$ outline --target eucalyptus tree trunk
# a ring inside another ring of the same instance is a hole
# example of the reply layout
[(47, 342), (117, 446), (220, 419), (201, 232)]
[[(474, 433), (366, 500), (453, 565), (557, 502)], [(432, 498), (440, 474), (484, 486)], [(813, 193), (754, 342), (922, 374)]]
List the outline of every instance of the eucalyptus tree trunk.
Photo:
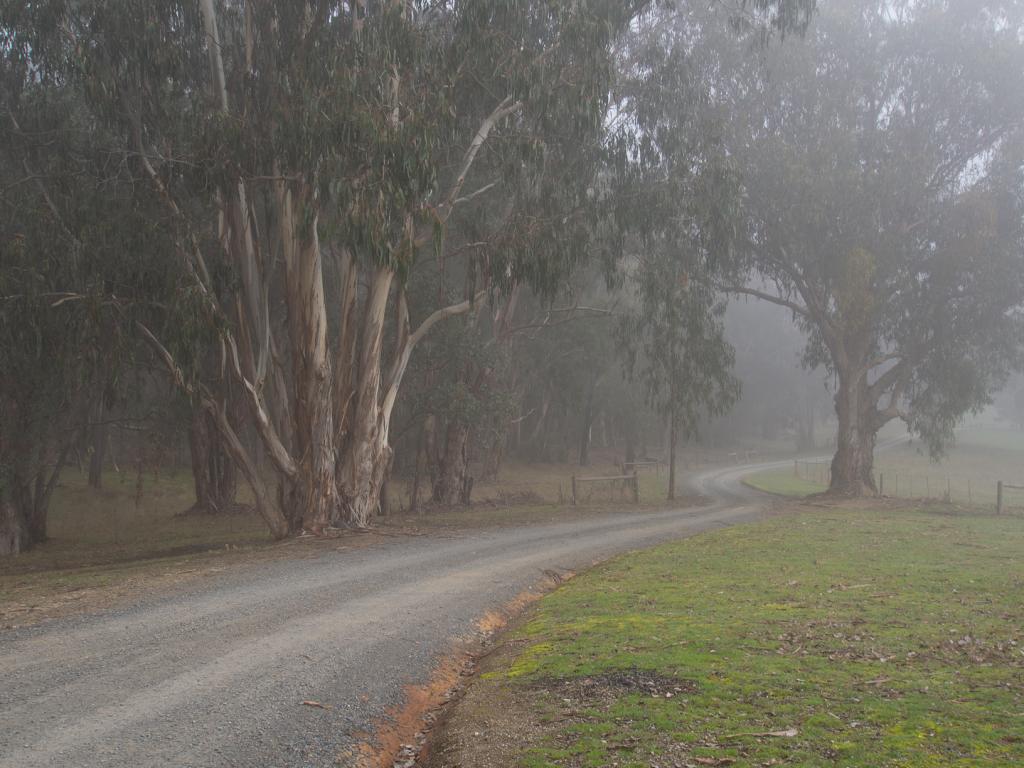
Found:
[[(433, 486), (432, 497), (436, 503), (450, 505), (457, 503), (469, 504), (472, 481), (469, 472), (469, 446), (472, 435), (472, 425), (459, 418), (450, 420), (446, 431), (444, 452), (439, 461), (438, 472)], [(496, 307), (492, 319), (493, 343), (499, 348), (507, 343), (511, 335), (512, 324), (518, 304), (520, 289), (517, 285)], [(481, 368), (467, 362), (459, 372), (459, 382), (476, 396), (494, 381), (494, 370), (487, 368)], [(498, 435), (486, 458), (484, 472), (486, 476), (497, 476), (503, 453), (504, 434), (498, 429)], [(484, 308), (481, 304), (467, 320), (469, 327), (474, 330), (479, 327)], [(467, 295), (472, 295), (472, 287), (467, 285)]]
[(593, 381), (588, 388), (587, 397), (583, 412), (579, 443), (578, 462), (579, 466), (584, 467), (589, 466), (590, 462), (590, 448), (592, 441), (592, 436), (594, 416), (593, 406), (595, 394), (596, 385)]
[(420, 429), (416, 444), (416, 452), (412, 479), (409, 488), (409, 513), (418, 512), (421, 480), (426, 466), (429, 462), (429, 458), (427, 442), (427, 426), (426, 422)]
[(463, 498), (468, 476), (468, 447), (470, 427), (460, 420), (454, 420), (447, 426), (444, 453), (441, 460), (433, 490), (433, 501), (439, 504), (450, 505), (456, 504)]
[(50, 502), (66, 457), (67, 448), (58, 449), (47, 440), (39, 440), (25, 454), (15, 458), (14, 465), (0, 487), (0, 555), (21, 553), (30, 549), (48, 539), (48, 515)]
[[(289, 453), (291, 435), (282, 417), (288, 415), (286, 386), (275, 356), (276, 348), (270, 328), (267, 265), (261, 263), (259, 238), (254, 225), (256, 214), (245, 180), (240, 179), (218, 191), (217, 219), (221, 245), (229, 261), (238, 269), (239, 295), (234, 307), (235, 331), (225, 330), (224, 340), (231, 353), (231, 363), (240, 391), (234, 394), (244, 398), (252, 415), (252, 422), (278, 475), (278, 489), (293, 489), (299, 472)], [(303, 525), (293, 492), (279, 492), (275, 498), (228, 414), (235, 404), (207, 392), (199, 397), (199, 405), (216, 426), (221, 444), (251, 488), (256, 508), (275, 538), (282, 538)], [(210, 60), (211, 92), (217, 110), (228, 117), (231, 113), (215, 0), (199, 0)], [(292, 201), (283, 181), (278, 181), (273, 185), (285, 260), (296, 255), (295, 207), (281, 205)], [(251, 4), (245, 4), (245, 68), (252, 74), (254, 46)], [(191, 271), (207, 293), (210, 277), (197, 246), (192, 249), (198, 256), (187, 257)], [(151, 333), (146, 333), (181, 387), (189, 391), (172, 357)], [(159, 190), (163, 187), (153, 171), (149, 171)]]
[[(337, 329), (330, 348), (319, 226), (318, 169), (283, 167), (275, 160), (272, 165), (272, 220), (280, 238), (260, 240), (257, 210), (243, 178), (218, 190), (218, 217), (222, 247), (239, 270), (240, 286), (235, 328), (224, 332), (235, 374), (251, 413), (253, 424), (273, 465), (281, 491), (275, 506), (225, 415), (224, 404), (207, 397), (204, 406), (212, 415), (251, 486), (275, 535), (282, 529), (320, 533), (338, 523), (364, 528), (379, 509), (382, 488), (392, 456), (389, 440), (390, 419), (412, 349), (437, 321), (473, 308), (472, 300), (436, 311), (411, 333), (404, 285), (397, 284), (396, 267), (433, 239), (433, 226), (417, 232), (414, 213), (423, 201), (411, 202), (403, 233), (390, 258), (368, 264), (357, 259), (348, 242), (335, 243), (330, 253), (339, 257), (341, 270), (335, 320)], [(468, 173), (495, 124), (521, 110), (521, 104), (505, 97), (483, 121), (466, 150), (451, 189), (433, 209), (437, 224), (444, 224), (457, 204)], [(291, 364), (286, 376), (275, 365), (275, 338), (270, 329), (268, 299), (273, 259), (260, 256), (271, 249), (278, 242), (284, 267), (288, 341)], [(210, 59), (212, 94), (220, 113), (231, 114), (215, 0), (199, 0)], [(390, 69), (383, 76), (390, 85), (385, 99), (391, 124), (397, 128), (402, 120), (400, 75)], [(384, 320), (393, 294), (396, 298), (398, 334), (393, 357), (384, 359)], [(249, 29), (255, 18), (246, 3), (246, 63), (251, 71), (255, 43)], [(362, 30), (367, 5), (354, 18), (354, 32)], [(366, 276), (367, 295), (361, 298), (359, 276)], [(388, 4), (407, 12), (403, 0), (388, 0)]]
[(19, 554), (30, 547), (27, 528), (23, 516), (15, 507), (4, 490), (0, 488), (0, 556), (13, 555)]
[(877, 405), (868, 384), (868, 373), (866, 368), (843, 364), (838, 371), (838, 389), (835, 396), (835, 403), (838, 420), (837, 447), (831, 466), (829, 493), (848, 496), (859, 496), (877, 491), (873, 473), (874, 452), (879, 424)]
[(191, 511), (207, 514), (217, 514), (230, 511), (234, 507), (237, 490), (237, 472), (234, 460), (224, 446), (215, 422), (204, 410), (197, 408), (193, 413), (189, 429), (189, 445), (196, 501)]
[[(337, 360), (356, 360), (356, 365), (346, 371), (342, 385), (335, 387), (335, 402), (341, 406), (338, 432), (344, 440), (338, 454), (338, 483), (345, 520), (351, 525), (364, 528), (379, 509), (381, 491), (393, 453), (389, 440), (390, 423), (396, 401), (413, 349), (438, 322), (471, 311), (483, 295), (434, 311), (412, 332), (404, 286), (396, 284), (396, 272), (389, 267), (380, 266), (370, 275), (368, 293), (362, 306), (360, 334), (349, 330), (343, 321)], [(394, 352), (386, 364), (383, 345), (386, 313), (393, 287), (396, 298), (395, 305), (397, 331)], [(342, 311), (346, 312), (347, 299), (342, 300)]]
[(88, 474), (88, 485), (93, 488), (98, 489), (102, 487), (102, 477), (108, 440), (108, 430), (105, 421), (105, 404), (102, 393), (92, 410), (91, 421), (88, 430), (89, 447), (90, 447)]
[[(355, 376), (349, 378), (347, 390), (337, 393), (339, 401), (348, 406), (343, 412), (347, 443), (340, 455), (339, 476), (343, 497), (341, 501), (348, 522), (357, 527), (367, 527), (370, 519), (379, 509), (380, 494), (387, 466), (391, 458), (389, 431), (392, 402), (387, 402), (382, 364), (384, 332), (387, 307), (395, 274), (389, 267), (379, 267), (373, 273), (362, 316), (361, 348)], [(407, 341), (404, 325), (400, 322), (400, 346)], [(356, 347), (353, 343), (349, 349), (341, 348), (340, 353), (355, 356)], [(400, 379), (405, 367), (397, 360), (395, 372)], [(404, 306), (404, 297), (398, 302)]]
[(318, 534), (341, 519), (341, 509), (335, 473), (335, 440), (332, 371), (328, 348), (328, 325), (324, 290), (322, 260), (312, 191), (304, 186), (277, 182), (276, 193), (285, 266), (289, 332), (292, 355), (294, 434), (293, 454), (296, 458), (297, 471), (292, 487), (292, 527)]
[(668, 490), (667, 499), (671, 501), (676, 499), (676, 456), (678, 440), (678, 420), (675, 409), (674, 403), (670, 413), (669, 440), (669, 469)]

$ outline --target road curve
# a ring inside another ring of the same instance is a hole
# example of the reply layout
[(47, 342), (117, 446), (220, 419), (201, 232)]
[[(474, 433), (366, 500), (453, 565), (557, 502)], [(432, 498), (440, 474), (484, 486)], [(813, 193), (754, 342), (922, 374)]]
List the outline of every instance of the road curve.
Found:
[[(693, 477), (690, 484), (715, 500), (709, 506), (653, 513), (625, 513), (566, 523), (398, 538), (370, 548), (327, 552), (314, 559), (285, 560), (234, 569), (211, 581), (175, 594), (143, 600), (126, 608), (0, 633), (0, 768), (252, 767), (337, 766), (341, 755), (389, 708), (399, 705), (404, 684), (424, 681), (455, 639), (470, 633), (475, 620), (537, 582), (548, 568), (577, 569), (617, 553), (760, 517), (765, 497), (740, 485), (740, 474), (772, 465), (710, 471)], [(304, 699), (326, 703), (330, 709), (303, 707)]]

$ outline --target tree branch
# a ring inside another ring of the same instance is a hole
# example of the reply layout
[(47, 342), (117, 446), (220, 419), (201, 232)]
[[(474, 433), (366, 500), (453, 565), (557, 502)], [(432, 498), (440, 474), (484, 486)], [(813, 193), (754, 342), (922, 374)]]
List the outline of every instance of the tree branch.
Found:
[(194, 396), (196, 392), (195, 387), (186, 380), (183, 372), (167, 349), (148, 328), (144, 323), (137, 321), (136, 326), (146, 341), (150, 344), (161, 359), (171, 375), (177, 387), (189, 396)]
[[(438, 220), (442, 223), (447, 221), (458, 202), (469, 172), (474, 164), (480, 150), (486, 142), (496, 125), (503, 119), (521, 110), (523, 105), (521, 101), (513, 101), (509, 95), (483, 120), (469, 146), (463, 156), (456, 179), (444, 200), (436, 209)], [(419, 248), (426, 244), (432, 236), (428, 231), (415, 238), (414, 245)], [(478, 191), (465, 200), (469, 199), (482, 192)]]
[(419, 343), (432, 327), (442, 320), (469, 312), (474, 306), (486, 296), (486, 291), (479, 291), (472, 299), (440, 309), (428, 316), (410, 336), (407, 345), (410, 351)]
[[(257, 415), (257, 425), (271, 458), (282, 472), (291, 479), (297, 474), (297, 467), (280, 442), (251, 384), (241, 373), (237, 350), (234, 340), (229, 336), (227, 340), (232, 353), (234, 372), (250, 397), (250, 402)], [(137, 321), (136, 326), (147, 342), (151, 345), (166, 367), (178, 388), (191, 397), (198, 396), (203, 405), (216, 419), (219, 410), (209, 393), (198, 391), (196, 387), (188, 382), (182, 370), (168, 350), (144, 323)]]
[[(27, 159), (22, 157), (22, 166), (29, 178), (34, 180), (46, 204), (62, 232), (74, 245), (76, 249), (81, 250), (82, 246), (81, 240), (71, 231), (52, 198), (49, 194), (44, 183), (45, 175), (36, 173), (31, 169)], [(9, 111), (9, 115), (13, 128), (17, 133), (21, 133), (21, 129), (13, 111)]]
[[(889, 369), (878, 378), (869, 388), (869, 393), (875, 402), (887, 391), (898, 385), (902, 381), (909, 378), (910, 373), (910, 369), (905, 358), (902, 358), (898, 364)], [(905, 381), (902, 386), (906, 386)]]
[(754, 297), (781, 306), (785, 307), (800, 315), (809, 319), (813, 319), (810, 310), (794, 302), (775, 295), (760, 291), (751, 288), (736, 286), (720, 286), (720, 290), (727, 293), (746, 295)]
[(504, 99), (481, 124), (464, 155), (457, 178), (447, 197), (447, 206), (450, 208), (458, 197), (480, 150), (489, 137), (493, 129), (502, 119), (519, 111), (523, 105), (521, 101), (513, 101), (510, 95)]
[(902, 360), (904, 356), (901, 352), (891, 352), (880, 357), (870, 362), (868, 366), (870, 370), (895, 360)]
[(491, 190), (499, 184), (499, 181), (495, 181), (467, 195), (454, 200), (452, 206), (455, 207), (459, 205), (467, 203)]
[(230, 351), (234, 375), (246, 392), (255, 418), (257, 429), (267, 449), (268, 453), (278, 470), (292, 480), (298, 475), (298, 467), (280, 439), (258, 393), (253, 385), (242, 372), (236, 343), (230, 335), (225, 336)]
[(403, 348), (394, 363), (388, 377), (386, 393), (382, 407), (384, 413), (389, 413), (397, 397), (397, 393), (412, 352), (415, 347), (435, 325), (445, 319), (464, 314), (472, 310), (474, 306), (486, 296), (486, 291), (480, 291), (473, 298), (460, 303), (439, 309), (426, 318), (413, 333), (409, 335)]

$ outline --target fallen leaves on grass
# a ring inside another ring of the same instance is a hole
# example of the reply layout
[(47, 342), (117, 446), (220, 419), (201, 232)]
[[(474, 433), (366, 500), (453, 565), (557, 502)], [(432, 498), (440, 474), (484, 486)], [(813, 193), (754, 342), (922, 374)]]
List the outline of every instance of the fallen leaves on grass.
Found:
[(534, 682), (533, 687), (551, 690), (566, 701), (573, 701), (583, 703), (605, 698), (615, 698), (624, 693), (638, 693), (657, 698), (671, 699), (684, 694), (696, 693), (699, 689), (697, 681), (635, 669), (617, 671), (580, 678), (570, 678), (556, 681), (545, 679)]

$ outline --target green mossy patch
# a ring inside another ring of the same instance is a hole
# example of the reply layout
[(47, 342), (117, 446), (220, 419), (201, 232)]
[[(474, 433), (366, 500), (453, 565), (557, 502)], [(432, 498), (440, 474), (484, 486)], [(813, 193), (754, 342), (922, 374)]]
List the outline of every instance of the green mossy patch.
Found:
[[(723, 530), (611, 562), (576, 579), (541, 602), (532, 617), (509, 638), (519, 650), (477, 685), (513, 692), (545, 726), (537, 739), (525, 735), (519, 760), (522, 766), (846, 766), (850, 768), (1024, 765), (1024, 524), (1020, 520), (926, 514), (918, 511), (832, 510)], [(623, 685), (614, 680), (656, 680), (654, 684)]]

